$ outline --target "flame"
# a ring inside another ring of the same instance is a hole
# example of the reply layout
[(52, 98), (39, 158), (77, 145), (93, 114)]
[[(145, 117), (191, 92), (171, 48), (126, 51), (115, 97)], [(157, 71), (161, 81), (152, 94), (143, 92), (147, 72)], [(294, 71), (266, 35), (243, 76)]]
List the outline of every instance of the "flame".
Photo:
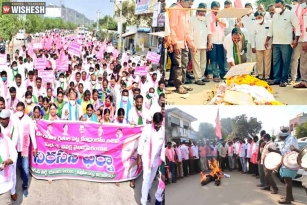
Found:
[[(215, 158), (213, 162), (210, 161), (212, 160), (208, 160), (208, 163), (211, 170), (212, 170), (209, 175), (215, 179), (215, 181), (219, 181), (223, 177), (223, 173), (220, 168), (219, 169), (218, 163), (216, 159)], [(200, 174), (201, 176), (201, 182), (206, 181), (206, 177), (209, 176), (201, 172)]]

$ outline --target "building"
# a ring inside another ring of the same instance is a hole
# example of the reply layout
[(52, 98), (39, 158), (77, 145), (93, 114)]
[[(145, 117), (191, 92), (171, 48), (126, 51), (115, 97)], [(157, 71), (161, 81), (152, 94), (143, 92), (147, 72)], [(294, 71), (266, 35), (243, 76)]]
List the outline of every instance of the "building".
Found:
[(51, 4), (46, 6), (46, 12), (44, 15), (44, 17), (49, 18), (61, 18), (65, 21), (68, 21), (76, 24), (77, 25), (83, 25), (87, 27), (91, 25), (95, 22), (85, 17), (85, 15), (80, 13), (74, 9), (68, 8), (62, 5), (61, 7)]
[(145, 48), (148, 48), (149, 44), (149, 37), (148, 33), (150, 32), (150, 28), (142, 28), (135, 25), (134, 26), (130, 26), (126, 29), (126, 33), (122, 34), (123, 42), (123, 46), (129, 50), (132, 50), (133, 45), (137, 51), (142, 50), (140, 51), (144, 51)]
[(184, 140), (191, 139), (195, 139), (198, 137), (198, 133), (192, 130), (191, 127), (191, 123), (197, 121), (197, 119), (189, 114), (177, 108), (166, 109), (166, 125), (165, 123), (166, 129), (166, 141), (174, 140), (175, 139), (183, 141)]
[(289, 121), (289, 129), (290, 127), (291, 134), (295, 135), (295, 127), (299, 125), (307, 122), (307, 113), (303, 113), (305, 112), (298, 114), (297, 116)]

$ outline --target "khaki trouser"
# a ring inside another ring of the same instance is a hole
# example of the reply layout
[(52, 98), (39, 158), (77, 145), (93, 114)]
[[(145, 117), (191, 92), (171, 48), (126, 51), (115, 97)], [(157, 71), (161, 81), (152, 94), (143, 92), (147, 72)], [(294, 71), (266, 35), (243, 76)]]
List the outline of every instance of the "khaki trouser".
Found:
[(200, 160), (201, 171), (203, 171), (203, 172), (207, 170), (208, 170), (207, 162), (207, 158), (205, 157), (201, 157)]
[(304, 81), (305, 84), (307, 84), (307, 52), (304, 52), (302, 49), (303, 42), (299, 42), (297, 47), (300, 47), (300, 67), (301, 81)]
[(174, 84), (176, 88), (177, 89), (178, 89), (184, 85), (186, 81), (186, 75), (188, 64), (189, 58), (188, 53), (189, 55), (189, 51), (186, 47), (186, 49), (181, 49), (181, 53), (178, 55), (177, 56), (174, 52), (172, 63), (173, 63), (174, 75)]
[(7, 192), (6, 192), (2, 194), (0, 194), (0, 205), (12, 205), (10, 191), (9, 191)]
[(206, 64), (207, 60), (206, 53), (207, 52), (206, 49), (198, 49), (196, 53), (192, 54), (192, 62), (193, 72), (195, 79), (195, 81), (200, 80), (203, 78), (206, 68)]
[[(268, 49), (266, 50), (256, 50), (257, 67), (258, 73), (258, 77), (261, 78), (269, 79), (270, 77), (271, 67), (272, 53), (272, 49)], [(264, 65), (264, 69), (263, 67)], [(263, 72), (264, 70), (264, 74)]]
[(264, 176), (265, 182), (265, 186), (272, 187), (273, 190), (276, 191), (278, 190), (278, 187), (277, 187), (275, 182), (272, 176), (272, 172), (273, 172), (272, 170), (268, 170), (268, 169), (264, 167), (264, 171), (265, 177)]
[(183, 169), (182, 162), (178, 162), (177, 165), (177, 178), (182, 177), (183, 177)]
[(302, 43), (298, 43), (297, 47), (294, 48), (292, 54), (290, 67), (291, 69), (291, 80), (295, 82), (297, 78), (298, 61), (300, 57), (300, 53), (302, 53), (299, 51), (302, 51)]

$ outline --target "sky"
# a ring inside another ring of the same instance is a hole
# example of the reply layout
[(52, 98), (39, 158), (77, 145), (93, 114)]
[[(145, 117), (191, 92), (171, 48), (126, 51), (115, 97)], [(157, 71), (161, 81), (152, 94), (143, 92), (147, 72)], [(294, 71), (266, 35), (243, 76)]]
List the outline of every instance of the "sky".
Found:
[[(69, 8), (74, 9), (80, 13), (84, 13), (86, 17), (92, 20), (97, 20), (97, 12), (99, 9), (100, 13), (100, 18), (106, 15), (113, 16), (114, 7), (114, 3), (111, 3), (110, 0), (63, 0), (65, 6)], [(45, 0), (47, 1), (39, 0), (28, 0), (25, 2), (46, 2), (46, 6), (47, 5), (51, 4), (59, 6), (60, 4), (60, 0)], [(18, 2), (23, 2), (23, 0), (18, 0)]]
[[(208, 8), (210, 8), (211, 2), (214, 0), (194, 0), (194, 2), (192, 8), (198, 8), (196, 7), (200, 4), (198, 3), (206, 3)], [(256, 0), (242, 0), (242, 4), (244, 7), (245, 3), (252, 3), (252, 5), (255, 5)], [(176, 2), (176, 0), (166, 0), (166, 5), (167, 7), (171, 6), (171, 4)], [(225, 0), (215, 0), (218, 1), (220, 4), (222, 8), (224, 4), (224, 2)], [(234, 2), (234, 0), (231, 1)]]
[(233, 118), (239, 115), (245, 114), (249, 117), (257, 117), (257, 120), (262, 122), (262, 129), (266, 130), (269, 134), (274, 128), (275, 133), (279, 131), (281, 126), (289, 126), (289, 120), (294, 118), (299, 114), (304, 112), (307, 113), (307, 106), (197, 106), (166, 106), (167, 109), (175, 107), (193, 116), (199, 120), (191, 124), (194, 130), (198, 131), (198, 127), (201, 122), (205, 122), (213, 124), (215, 127), (215, 121), (217, 114), (218, 107), (219, 107), (219, 111), (220, 119), (229, 117)]

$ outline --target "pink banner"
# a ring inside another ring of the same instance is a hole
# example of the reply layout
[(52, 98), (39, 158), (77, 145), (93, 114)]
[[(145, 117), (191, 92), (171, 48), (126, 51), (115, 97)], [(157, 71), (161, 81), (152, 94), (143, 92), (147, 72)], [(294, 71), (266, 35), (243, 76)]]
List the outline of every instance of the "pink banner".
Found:
[(41, 77), (43, 82), (53, 82), (54, 80), (54, 74), (53, 70), (42, 70), (44, 71), (39, 71), (39, 75), (37, 76)]
[(62, 61), (58, 60), (56, 60), (56, 70), (63, 71), (67, 71), (68, 69), (68, 59), (66, 62), (66, 59), (62, 59)]
[(68, 53), (72, 54), (70, 55), (80, 56), (81, 52), (81, 45), (75, 42), (71, 42), (69, 46), (68, 47)]
[(46, 69), (47, 61), (46, 63), (46, 58), (38, 58), (35, 60), (35, 64), (33, 65), (35, 65), (35, 69), (37, 69), (39, 71), (44, 71), (42, 70)]
[(146, 58), (146, 60), (150, 61), (154, 64), (159, 64), (160, 60), (160, 55), (156, 53), (152, 52), (148, 52)]
[(104, 182), (113, 182), (126, 181), (138, 177), (141, 171), (136, 164), (138, 141), (143, 127), (137, 127), (118, 125), (102, 125), (97, 123), (89, 122), (53, 121), (53, 122), (41, 120), (37, 122), (36, 133), (36, 137), (38, 148), (38, 154), (36, 158), (32, 157), (30, 165), (33, 176), (38, 179), (52, 180), (59, 179), (77, 179), (89, 181)]
[(134, 73), (135, 75), (139, 75), (142, 76), (147, 75), (147, 66), (139, 66), (135, 68)]

